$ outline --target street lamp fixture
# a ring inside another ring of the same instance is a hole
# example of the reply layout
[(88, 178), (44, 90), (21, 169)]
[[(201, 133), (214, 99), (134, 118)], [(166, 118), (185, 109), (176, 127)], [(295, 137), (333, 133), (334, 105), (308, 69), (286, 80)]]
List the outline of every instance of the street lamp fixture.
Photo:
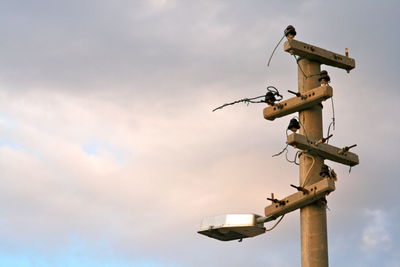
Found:
[(218, 240), (223, 241), (239, 240), (245, 238), (253, 237), (265, 233), (266, 229), (263, 225), (265, 221), (266, 222), (274, 219), (269, 219), (265, 217), (259, 215), (253, 214), (227, 214), (215, 216), (207, 217), (203, 219), (201, 224), (199, 233)]

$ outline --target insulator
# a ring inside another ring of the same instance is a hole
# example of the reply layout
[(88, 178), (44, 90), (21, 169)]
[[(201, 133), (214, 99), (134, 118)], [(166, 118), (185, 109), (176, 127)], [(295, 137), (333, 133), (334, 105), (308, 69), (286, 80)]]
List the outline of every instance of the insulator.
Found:
[(273, 103), (276, 102), (275, 94), (272, 92), (270, 91), (266, 93), (265, 98), (265, 102), (270, 105), (271, 105), (275, 104)]
[(320, 76), (318, 80), (321, 84), (322, 81), (325, 81), (326, 83), (330, 82), (330, 78), (327, 71), (325, 70), (323, 70), (320, 72)]
[(299, 128), (300, 130), (300, 126), (299, 122), (296, 118), (292, 118), (290, 121), (290, 122), (287, 129), (290, 130), (295, 133)]
[(325, 177), (330, 177), (330, 171), (328, 166), (324, 164), (325, 165), (322, 165), (320, 173), (320, 176)]
[(296, 34), (297, 34), (295, 29), (294, 26), (290, 25), (288, 25), (286, 29), (284, 30), (284, 34), (287, 38), (290, 35), (292, 35), (292, 37), (296, 36)]

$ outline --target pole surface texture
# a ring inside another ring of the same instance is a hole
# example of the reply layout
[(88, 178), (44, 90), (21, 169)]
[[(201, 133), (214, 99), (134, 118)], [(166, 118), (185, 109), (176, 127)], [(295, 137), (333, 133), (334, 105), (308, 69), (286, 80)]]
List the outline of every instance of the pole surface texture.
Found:
[[(301, 249), (302, 267), (328, 267), (327, 223), (326, 216), (326, 201), (320, 200), (300, 209)], [(322, 118), (322, 105), (316, 105), (311, 108), (299, 112), (299, 117), (301, 125), (300, 133), (304, 135), (311, 140), (318, 140), (323, 137)], [(307, 91), (320, 86), (318, 79), (320, 75), (315, 75), (320, 73), (320, 63), (301, 58), (298, 62), (298, 78), (299, 92), (305, 94)], [(323, 163), (323, 159), (319, 157), (303, 153), (300, 158), (300, 185), (303, 186), (315, 183), (323, 178), (319, 175)], [(305, 75), (307, 76), (314, 75), (306, 79)]]

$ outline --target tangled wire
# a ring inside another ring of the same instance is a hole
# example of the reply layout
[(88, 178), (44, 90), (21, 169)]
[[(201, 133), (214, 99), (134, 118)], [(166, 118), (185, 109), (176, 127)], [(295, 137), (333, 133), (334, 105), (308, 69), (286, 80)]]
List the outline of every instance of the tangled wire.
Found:
[(259, 96), (251, 98), (245, 98), (229, 103), (224, 104), (212, 110), (213, 112), (217, 110), (221, 109), (227, 106), (232, 105), (239, 103), (246, 103), (247, 105), (251, 103), (266, 103), (272, 105), (275, 101), (279, 101), (283, 99), (283, 97), (279, 92), (277, 88), (273, 86), (268, 86), (267, 89), (267, 93), (264, 95)]

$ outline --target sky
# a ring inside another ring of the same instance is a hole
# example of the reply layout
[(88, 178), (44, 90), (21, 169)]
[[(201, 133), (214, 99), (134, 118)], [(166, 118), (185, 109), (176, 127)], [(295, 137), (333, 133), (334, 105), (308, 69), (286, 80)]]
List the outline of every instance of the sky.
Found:
[[(268, 1), (90, 0), (68, 1), (54, 0), (22, 1), (0, 0), (0, 266), (30, 267), (131, 266), (145, 267), (174, 266), (300, 266), (299, 211), (287, 214), (277, 228), (263, 235), (238, 242), (222, 242), (197, 234), (202, 217), (228, 213), (262, 213), (271, 192), (281, 198), (294, 192), (289, 185), (298, 182), (298, 168), (281, 157), (271, 157), (285, 146), (285, 130), (291, 116), (267, 122), (262, 116), (263, 104), (237, 104), (212, 113), (214, 107), (242, 98), (264, 95), (269, 84), (278, 88), (285, 98), (293, 97), (286, 90), (297, 91), (297, 68), (295, 60), (279, 46), (267, 68), (267, 60), (288, 24), (295, 25), (297, 32), (296, 39), (342, 54), (347, 47), (357, 66), (348, 75), (344, 70), (321, 66), (329, 72), (334, 97), (336, 126), (330, 143), (339, 147), (358, 144), (352, 151), (360, 156), (360, 164), (349, 171), (348, 167), (328, 161), (338, 175), (336, 190), (328, 196), (328, 225), (329, 259), (331, 266), (400, 266), (399, 190), (400, 186), (398, 164), (400, 95), (396, 76), (400, 73), (397, 26), (399, 1)], [(332, 115), (331, 103), (326, 102), (323, 109), (325, 134)]]

